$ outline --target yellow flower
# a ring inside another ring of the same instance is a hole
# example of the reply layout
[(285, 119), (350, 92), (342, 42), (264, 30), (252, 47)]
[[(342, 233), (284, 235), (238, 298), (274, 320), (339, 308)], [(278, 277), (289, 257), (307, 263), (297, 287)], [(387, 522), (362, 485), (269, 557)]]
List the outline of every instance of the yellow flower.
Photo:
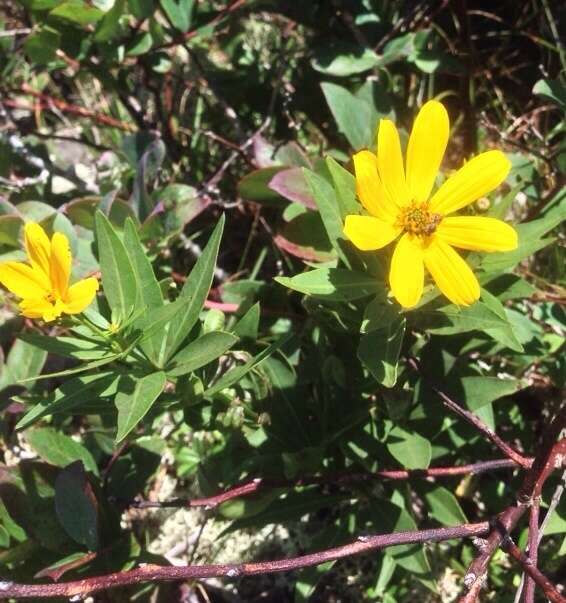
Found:
[(389, 278), (392, 294), (405, 309), (415, 306), (422, 296), (425, 266), (444, 296), (457, 305), (466, 306), (478, 301), (481, 287), (471, 269), (454, 248), (491, 252), (513, 250), (518, 244), (517, 233), (511, 226), (496, 218), (470, 216), (447, 216), (492, 191), (504, 181), (510, 169), (510, 161), (498, 150), (487, 151), (472, 159), (444, 182), (434, 194), (429, 197), (447, 145), (449, 134), (449, 120), (445, 108), (438, 101), (429, 101), (421, 109), (415, 120), (408, 144), (405, 168), (397, 129), (390, 120), (381, 119), (377, 137), (377, 156), (365, 149), (354, 156), (357, 194), (369, 215), (347, 215), (343, 233), (361, 250), (378, 250), (402, 235), (393, 252)]
[(92, 277), (81, 280), (69, 287), (69, 282), (72, 260), (68, 238), (64, 234), (56, 232), (50, 240), (41, 226), (33, 222), (25, 225), (25, 245), (29, 264), (18, 262), (7, 262), (0, 264), (0, 283), (21, 299), (20, 308), (23, 315), (30, 318), (42, 318), (46, 321), (51, 321), (63, 314), (79, 314), (90, 305), (98, 289), (98, 280)]

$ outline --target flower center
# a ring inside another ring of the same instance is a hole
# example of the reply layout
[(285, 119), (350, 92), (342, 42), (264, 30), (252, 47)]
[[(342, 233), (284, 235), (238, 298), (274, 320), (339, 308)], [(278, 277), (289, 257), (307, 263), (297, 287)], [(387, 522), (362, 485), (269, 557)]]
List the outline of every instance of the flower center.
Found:
[(442, 219), (441, 214), (430, 212), (427, 203), (418, 204), (413, 202), (409, 205), (402, 209), (399, 220), (400, 224), (405, 231), (412, 234), (424, 236), (429, 236), (433, 234), (440, 223)]

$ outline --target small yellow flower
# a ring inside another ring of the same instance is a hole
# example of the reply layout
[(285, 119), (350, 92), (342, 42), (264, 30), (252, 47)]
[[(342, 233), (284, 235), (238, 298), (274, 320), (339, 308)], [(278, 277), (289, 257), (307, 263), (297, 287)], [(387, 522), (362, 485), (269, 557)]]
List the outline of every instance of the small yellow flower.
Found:
[(418, 303), (423, 293), (425, 266), (444, 296), (457, 305), (468, 306), (480, 298), (480, 286), (470, 267), (453, 248), (491, 252), (513, 250), (518, 244), (517, 233), (511, 226), (496, 218), (470, 216), (447, 216), (488, 194), (504, 181), (510, 169), (510, 163), (501, 151), (494, 150), (485, 152), (472, 159), (446, 180), (434, 194), (429, 197), (447, 145), (449, 134), (449, 119), (444, 106), (436, 101), (429, 101), (422, 107), (415, 120), (408, 144), (405, 169), (397, 129), (390, 120), (381, 119), (377, 137), (377, 156), (366, 150), (357, 153), (354, 158), (357, 194), (369, 215), (347, 215), (343, 231), (356, 247), (365, 251), (381, 249), (401, 235), (393, 253), (389, 279), (393, 295), (404, 308), (412, 308)]
[(20, 307), (22, 314), (29, 318), (42, 318), (46, 321), (51, 321), (63, 314), (79, 314), (90, 305), (98, 289), (98, 280), (92, 277), (81, 280), (69, 287), (69, 282), (72, 260), (68, 238), (64, 234), (56, 232), (50, 240), (41, 226), (34, 223), (27, 223), (25, 227), (25, 245), (29, 264), (18, 262), (7, 262), (0, 264), (0, 283), (17, 296), (21, 298)]

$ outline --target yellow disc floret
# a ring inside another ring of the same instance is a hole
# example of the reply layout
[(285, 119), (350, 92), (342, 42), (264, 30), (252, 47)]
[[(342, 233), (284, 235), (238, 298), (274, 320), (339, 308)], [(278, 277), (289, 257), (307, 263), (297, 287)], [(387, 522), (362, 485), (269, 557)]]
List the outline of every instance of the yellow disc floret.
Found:
[(428, 203), (418, 203), (412, 202), (400, 211), (399, 220), (399, 225), (404, 231), (415, 235), (426, 236), (432, 235), (436, 230), (442, 219), (442, 214), (431, 212)]

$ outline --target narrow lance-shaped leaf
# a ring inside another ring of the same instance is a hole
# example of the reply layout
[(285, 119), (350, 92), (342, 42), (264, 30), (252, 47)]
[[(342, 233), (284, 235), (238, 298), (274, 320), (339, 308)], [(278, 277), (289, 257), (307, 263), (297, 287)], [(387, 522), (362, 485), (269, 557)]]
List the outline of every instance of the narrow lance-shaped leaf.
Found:
[(135, 271), (125, 247), (108, 220), (101, 211), (97, 211), (95, 215), (95, 228), (104, 293), (113, 312), (122, 320), (128, 317), (135, 307), (137, 296), (137, 287)]
[(229, 333), (217, 331), (205, 334), (189, 344), (174, 356), (171, 361), (171, 368), (166, 371), (169, 376), (178, 376), (186, 374), (204, 366), (221, 356), (238, 341), (238, 337)]
[[(155, 310), (163, 307), (163, 296), (152, 266), (141, 243), (133, 220), (127, 219), (125, 224), (124, 235), (124, 242), (135, 271), (138, 284), (138, 295), (136, 307), (143, 312), (142, 317), (133, 324), (135, 328), (139, 322), (145, 321), (153, 315)], [(143, 341), (140, 342), (140, 346), (149, 359), (157, 363), (163, 337), (163, 332), (155, 332), (150, 336), (144, 335)]]
[(153, 404), (162, 392), (166, 383), (166, 376), (164, 372), (159, 371), (137, 379), (133, 392), (131, 393), (118, 392), (115, 399), (115, 404), (118, 411), (116, 443), (120, 443), (137, 425), (148, 412)]
[(185, 304), (184, 310), (180, 314), (169, 326), (166, 343), (160, 359), (160, 366), (164, 366), (165, 362), (175, 353), (198, 319), (201, 310), (207, 297), (211, 286), (225, 220), (223, 215), (218, 222), (206, 246), (187, 279), (179, 297)]
[(359, 272), (338, 268), (319, 268), (293, 277), (275, 277), (277, 282), (293, 290), (320, 298), (336, 301), (346, 301), (358, 299), (372, 295), (381, 294), (384, 290), (384, 285), (373, 276)]

